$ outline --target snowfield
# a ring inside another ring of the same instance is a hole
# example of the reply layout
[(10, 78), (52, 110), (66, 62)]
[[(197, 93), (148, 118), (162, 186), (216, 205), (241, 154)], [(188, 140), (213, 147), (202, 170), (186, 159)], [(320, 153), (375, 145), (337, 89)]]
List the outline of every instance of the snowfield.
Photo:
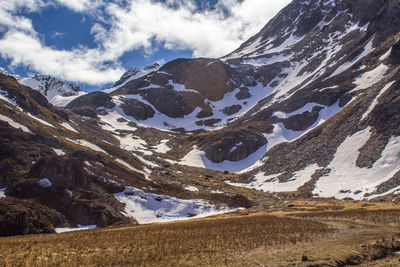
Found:
[(281, 182), (276, 178), (284, 173), (275, 174), (266, 176), (263, 172), (261, 172), (255, 175), (254, 181), (248, 184), (242, 183), (238, 183), (226, 182), (229, 184), (234, 186), (243, 187), (247, 188), (260, 190), (264, 192), (277, 192), (296, 191), (300, 187), (310, 180), (312, 175), (314, 174), (316, 170), (320, 169), (317, 164), (314, 164), (309, 166), (304, 169), (294, 173), (294, 176), (285, 182)]
[(27, 127), (16, 122), (10, 118), (0, 114), (0, 120), (8, 122), (11, 126), (15, 128), (19, 128), (23, 131), (28, 133), (32, 133)]
[[(389, 191), (382, 194), (376, 194), (375, 191), (377, 187), (394, 176), (400, 169), (400, 137), (392, 137), (386, 146), (380, 157), (374, 164), (372, 168), (360, 168), (356, 166), (356, 162), (359, 155), (359, 149), (367, 142), (371, 135), (369, 127), (348, 137), (338, 148), (333, 160), (325, 169), (330, 169), (330, 173), (323, 176), (316, 182), (313, 194), (319, 197), (324, 197), (328, 198), (333, 197), (340, 199), (349, 198), (360, 200), (382, 195), (398, 191), (400, 188), (397, 187)], [(276, 192), (295, 191), (311, 179), (316, 170), (321, 169), (317, 164), (314, 164), (294, 173), (294, 176), (285, 182), (281, 182), (276, 178), (283, 173), (270, 175), (266, 175), (262, 172), (255, 175), (254, 180), (250, 183), (238, 183), (226, 182), (230, 185), (260, 190), (266, 192)]]
[(56, 233), (61, 233), (74, 231), (81, 230), (93, 229), (97, 228), (97, 225), (79, 225), (79, 223), (77, 228), (68, 227), (62, 228), (55, 228)]
[(159, 222), (164, 222), (181, 220), (185, 220), (193, 218), (199, 218), (233, 211), (236, 209), (229, 209), (225, 207), (217, 207), (203, 200), (197, 199), (186, 200), (168, 196), (149, 193), (145, 193), (137, 188), (131, 187), (126, 187), (125, 191), (114, 195), (119, 201), (126, 204), (124, 215), (126, 215), (134, 218), (141, 224)]
[(358, 157), (360, 148), (367, 142), (371, 135), (369, 127), (350, 136), (339, 146), (332, 162), (326, 167), (332, 171), (318, 180), (313, 193), (321, 197), (333, 197), (341, 199), (348, 197), (355, 199), (363, 199), (365, 194), (373, 194), (377, 186), (393, 177), (400, 169), (400, 137), (392, 137), (386, 146), (379, 159), (374, 164), (372, 168), (360, 168), (356, 166), (356, 161)]
[(85, 140), (75, 140), (68, 138), (65, 139), (76, 144), (81, 145), (79, 146), (84, 146), (95, 151), (100, 152), (107, 154), (108, 153), (96, 145)]
[(5, 198), (6, 197), (5, 192), (6, 188), (2, 188), (4, 189), (0, 189), (0, 198)]

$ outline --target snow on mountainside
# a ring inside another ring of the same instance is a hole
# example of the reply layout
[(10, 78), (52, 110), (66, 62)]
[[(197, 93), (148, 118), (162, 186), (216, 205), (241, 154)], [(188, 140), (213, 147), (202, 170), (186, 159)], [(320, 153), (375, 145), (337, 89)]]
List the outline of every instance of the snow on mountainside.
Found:
[[(397, 0), (294, 0), (253, 37), (227, 56), (217, 59), (178, 59), (161, 66), (155, 65), (144, 69), (130, 68), (112, 88), (77, 97), (63, 108), (55, 108), (38, 92), (17, 84), (12, 78), (0, 74), (0, 125), (3, 145), (8, 147), (3, 152), (13, 156), (11, 173), (0, 172), (0, 188), (6, 188), (5, 196), (31, 197), (28, 189), (47, 178), (53, 186), (39, 187), (40, 191), (63, 196), (57, 206), (62, 215), (76, 225), (57, 222), (57, 227), (83, 225), (108, 225), (136, 218), (140, 222), (164, 221), (227, 210), (243, 206), (265, 205), (266, 198), (278, 196), (325, 197), (367, 199), (400, 191), (400, 127), (400, 7)], [(46, 90), (46, 76), (29, 83), (47, 97), (69, 91), (61, 86)], [(65, 212), (69, 208), (79, 210), (77, 217)], [(83, 215), (87, 207), (92, 212), (87, 221)], [(85, 206), (90, 198), (95, 206)], [(64, 191), (58, 192), (55, 186), (61, 186)], [(33, 152), (26, 154), (26, 146)], [(55, 172), (55, 168), (60, 168), (62, 173)]]
[(147, 66), (142, 69), (141, 69), (137, 67), (132, 67), (125, 72), (117, 82), (115, 82), (114, 86), (108, 89), (103, 90), (103, 92), (110, 93), (121, 87), (131, 81), (139, 78), (146, 75), (151, 72), (156, 71), (161, 67), (158, 63), (154, 63), (154, 64)]
[(28, 78), (21, 78), (23, 77), (17, 79), (19, 83), (39, 91), (47, 98), (49, 102), (56, 106), (64, 106), (77, 97), (78, 97), (87, 93), (83, 91), (78, 86), (70, 84), (65, 83), (52, 77), (48, 75), (35, 75), (34, 77)]
[[(295, 0), (284, 9), (257, 34), (235, 51), (219, 60), (211, 59), (179, 59), (166, 64), (156, 71), (127, 83), (111, 93), (107, 107), (97, 106), (100, 111), (97, 118), (105, 124), (117, 125), (118, 120), (130, 121), (141, 127), (149, 127), (171, 131), (192, 131), (192, 149), (186, 152), (177, 163), (223, 171), (248, 172), (259, 177), (266, 171), (266, 177), (283, 177), (278, 181), (285, 181), (291, 177), (300, 177), (301, 181), (296, 189), (310, 181), (314, 173), (327, 167), (334, 156), (334, 152), (347, 137), (355, 133), (346, 130), (320, 159), (313, 155), (295, 157), (301, 159), (307, 157), (303, 163), (283, 165), (279, 162), (279, 150), (273, 149), (287, 143), (300, 144), (306, 137), (315, 133), (314, 129), (328, 125), (336, 115), (340, 116), (348, 106), (371, 101), (367, 94), (384, 87), (384, 91), (390, 90), (386, 83), (396, 82), (396, 64), (393, 60), (398, 41), (398, 20), (390, 20), (385, 17), (396, 17), (399, 9), (395, 1), (388, 0), (376, 1), (350, 1), (346, 0), (326, 1), (315, 0), (305, 1)], [(367, 117), (372, 115), (371, 109), (362, 116), (364, 122), (352, 123), (352, 128), (365, 126)], [(210, 131), (197, 136), (198, 131)], [(354, 115), (345, 115), (350, 118), (354, 121)], [(377, 105), (376, 100), (369, 107)], [(369, 192), (363, 192), (360, 197)]]
[[(124, 131), (107, 131), (102, 129), (90, 118), (78, 116), (62, 108), (52, 106), (41, 93), (18, 83), (14, 78), (0, 74), (0, 169), (0, 190), (2, 210), (7, 212), (1, 219), (2, 231), (0, 235), (9, 235), (53, 232), (54, 228), (75, 229), (77, 225), (83, 226), (94, 225), (101, 227), (118, 224), (186, 219), (227, 212), (250, 202), (244, 197), (239, 197), (235, 194), (215, 197), (209, 191), (196, 192), (197, 196), (192, 195), (193, 186), (189, 186), (191, 182), (167, 179), (158, 174), (166, 172), (166, 162), (156, 157), (160, 153), (166, 153), (169, 149), (167, 135), (161, 132), (136, 128), (126, 123)], [(23, 220), (13, 221), (16, 207)], [(40, 225), (35, 228), (29, 228), (30, 224), (39, 221)], [(181, 170), (169, 170), (169, 173), (184, 174)], [(136, 192), (124, 188), (135, 188)], [(121, 121), (119, 126), (125, 124)]]
[(9, 76), (9, 74), (7, 70), (1, 67), (0, 68), (0, 74), (2, 74), (8, 76)]

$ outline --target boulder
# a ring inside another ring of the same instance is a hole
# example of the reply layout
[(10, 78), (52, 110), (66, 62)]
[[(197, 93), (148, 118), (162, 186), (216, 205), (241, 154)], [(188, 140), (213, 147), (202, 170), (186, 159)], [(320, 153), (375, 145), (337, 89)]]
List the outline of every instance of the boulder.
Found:
[(155, 113), (152, 107), (148, 105), (147, 105), (140, 101), (135, 99), (131, 99), (127, 98), (128, 99), (124, 99), (124, 101), (121, 107), (125, 113), (126, 114), (136, 119), (137, 120), (145, 120), (153, 117)]
[(17, 198), (8, 197), (0, 200), (0, 236), (24, 235), (27, 234), (54, 233), (56, 227), (62, 227), (69, 226), (64, 216), (57, 211), (36, 203), (32, 201), (16, 199)]

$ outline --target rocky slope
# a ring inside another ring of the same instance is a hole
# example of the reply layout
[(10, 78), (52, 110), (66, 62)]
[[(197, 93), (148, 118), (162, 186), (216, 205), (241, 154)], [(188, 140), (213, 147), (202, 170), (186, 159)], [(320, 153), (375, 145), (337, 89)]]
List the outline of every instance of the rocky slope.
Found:
[[(234, 196), (214, 197), (210, 192), (193, 195), (191, 190), (184, 188), (188, 185), (167, 180), (150, 179), (150, 174), (158, 165), (143, 158), (144, 146), (139, 146), (140, 142), (132, 136), (133, 128), (122, 133), (111, 133), (101, 129), (91, 118), (84, 119), (66, 110), (52, 106), (40, 92), (21, 85), (12, 77), (0, 74), (0, 186), (2, 193), (0, 199), (0, 222), (2, 230), (1, 235), (53, 232), (55, 229), (83, 225), (94, 225), (101, 227), (110, 225), (141, 222), (154, 213), (154, 219), (163, 220), (192, 216), (199, 214), (221, 212), (229, 206), (239, 206), (243, 202), (241, 197)], [(142, 204), (135, 196), (142, 194), (142, 190), (151, 193), (151, 197), (141, 197), (148, 200)], [(171, 203), (170, 208), (166, 209), (167, 203)], [(200, 201), (193, 198), (206, 199)]]
[[(278, 192), (281, 196), (324, 197), (367, 199), (382, 195), (400, 192), (399, 86), (400, 70), (400, 3), (394, 0), (294, 0), (254, 36), (230, 54), (219, 59), (179, 59), (143, 70), (132, 68), (112, 88), (78, 97), (63, 108), (55, 108), (39, 93), (21, 85), (9, 77), (1, 76), (0, 109), (3, 136), (1, 166), (13, 166), (10, 172), (1, 172), (0, 187), (6, 187), (6, 198), (29, 199), (50, 209), (58, 225), (94, 224), (103, 225), (127, 222), (126, 214), (143, 222), (159, 221), (172, 215), (164, 210), (155, 212), (149, 217), (144, 216), (143, 207), (155, 207), (159, 202), (154, 194), (169, 195), (163, 198), (174, 207), (179, 203), (186, 203), (183, 214), (202, 213), (191, 205), (202, 205), (203, 212), (212, 209), (210, 204), (192, 204), (169, 198), (186, 199), (196, 198), (232, 207), (256, 205), (262, 208)], [(22, 206), (35, 210), (32, 214), (44, 208), (20, 202)], [(48, 196), (65, 196), (67, 200), (50, 201)], [(48, 181), (52, 186), (42, 187)]]
[(69, 102), (79, 96), (86, 94), (86, 92), (82, 91), (79, 86), (63, 82), (52, 77), (48, 75), (36, 75), (29, 78), (15, 77), (20, 84), (27, 86), (40, 92), (45, 96), (50, 103), (56, 106), (65, 106)]

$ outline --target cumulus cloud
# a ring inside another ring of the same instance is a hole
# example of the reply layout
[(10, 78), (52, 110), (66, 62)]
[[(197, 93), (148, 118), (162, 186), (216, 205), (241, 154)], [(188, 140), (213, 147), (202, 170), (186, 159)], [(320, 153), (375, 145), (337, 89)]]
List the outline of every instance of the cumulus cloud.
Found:
[(34, 12), (47, 5), (41, 0), (9, 0), (7, 1), (1, 1), (0, 10), (0, 32), (4, 31), (8, 28), (18, 29), (24, 31), (34, 32), (31, 20), (30, 20), (23, 16), (17, 15), (17, 12), (21, 10), (29, 12)]
[(44, 73), (53, 75), (61, 79), (93, 85), (99, 85), (115, 81), (125, 70), (117, 66), (109, 66), (104, 63), (97, 49), (90, 50), (82, 48), (70, 51), (62, 50), (56, 50), (49, 47), (43, 46), (39, 40), (23, 32), (8, 32), (0, 41), (0, 55), (11, 60), (11, 66), (24, 65), (40, 73)]
[(102, 1), (98, 0), (55, 0), (58, 4), (62, 5), (76, 12), (85, 12), (94, 10), (98, 8), (103, 5)]
[[(169, 50), (183, 49), (192, 51), (194, 57), (220, 57), (236, 49), (241, 43), (260, 30), (264, 24), (290, 0), (219, 0), (212, 8), (203, 1), (201, 7), (193, 0), (116, 0), (112, 1), (88, 0), (7, 0), (5, 5), (0, 6), (0, 32), (5, 32), (0, 41), (0, 55), (11, 60), (12, 66), (21, 65), (27, 66), (35, 71), (53, 75), (66, 80), (94, 85), (99, 85), (115, 81), (125, 71), (120, 67), (119, 60), (124, 53), (142, 48), (149, 55), (161, 46)], [(98, 44), (96, 48), (79, 47), (68, 51), (47, 46), (42, 42), (33, 28), (32, 23), (28, 18), (18, 15), (17, 11), (36, 12), (47, 5), (62, 5), (76, 12), (91, 14), (94, 22), (91, 28), (92, 39)], [(108, 62), (114, 62), (111, 66)]]
[(195, 3), (191, 1), (170, 0), (164, 3), (147, 0), (132, 0), (127, 7), (122, 8), (116, 4), (107, 5), (106, 12), (110, 18), (108, 22), (112, 26), (110, 31), (106, 32), (102, 31), (95, 38), (102, 43), (106, 51), (113, 51), (117, 54), (130, 49), (142, 48), (150, 48), (154, 39), (169, 49), (188, 49), (192, 51), (194, 56), (217, 57), (223, 56), (238, 47), (241, 43), (254, 34), (275, 14), (289, 1), (285, 0), (219, 0), (214, 10), (207, 9), (200, 12), (196, 9)]

